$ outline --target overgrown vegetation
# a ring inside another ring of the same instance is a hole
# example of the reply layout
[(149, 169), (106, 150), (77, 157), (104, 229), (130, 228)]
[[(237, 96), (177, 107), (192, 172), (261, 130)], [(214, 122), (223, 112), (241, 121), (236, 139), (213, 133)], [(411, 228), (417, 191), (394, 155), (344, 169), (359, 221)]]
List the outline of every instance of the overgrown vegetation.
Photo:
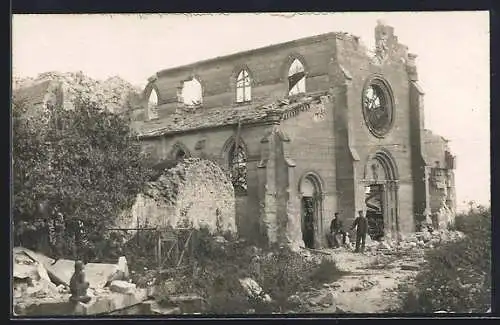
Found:
[(402, 303), (399, 312), (424, 313), (439, 311), (445, 311), (462, 313), (473, 312), (484, 313), (491, 304), (491, 209), (482, 207), (471, 209), (468, 213), (457, 215), (453, 229), (463, 232), (467, 236), (458, 242), (446, 244), (426, 253), (426, 266), (416, 277), (412, 284), (400, 287), (403, 292)]
[(55, 257), (83, 258), (88, 261), (102, 257), (105, 252), (108, 233), (105, 228), (113, 224), (114, 218), (124, 209), (131, 206), (135, 197), (153, 173), (142, 164), (147, 158), (141, 152), (140, 144), (129, 129), (129, 122), (123, 117), (109, 112), (96, 103), (82, 100), (76, 101), (74, 109), (68, 110), (61, 107), (50, 107), (46, 109), (39, 107), (27, 107), (26, 103), (13, 98), (13, 194), (14, 198), (13, 213), (15, 230), (15, 244), (27, 247)]
[[(185, 268), (160, 276), (153, 271), (141, 272), (140, 278), (156, 279), (156, 283), (160, 290), (155, 294), (157, 301), (166, 302), (173, 282), (175, 294), (197, 294), (204, 298), (206, 303), (206, 309), (203, 313), (224, 314), (238, 314), (251, 312), (260, 313), (283, 312), (290, 310), (298, 311), (299, 306), (293, 304), (288, 301), (289, 297), (299, 292), (321, 287), (323, 283), (333, 282), (343, 275), (332, 260), (325, 259), (318, 262), (291, 251), (287, 248), (279, 248), (259, 249), (235, 238), (230, 233), (210, 235), (207, 229), (195, 230), (195, 246), (192, 251), (193, 255), (187, 257), (186, 262), (189, 266)], [(273, 302), (265, 302), (249, 297), (242, 287), (240, 280), (248, 277), (254, 279), (271, 298)], [(148, 268), (155, 268), (154, 260), (150, 260)]]

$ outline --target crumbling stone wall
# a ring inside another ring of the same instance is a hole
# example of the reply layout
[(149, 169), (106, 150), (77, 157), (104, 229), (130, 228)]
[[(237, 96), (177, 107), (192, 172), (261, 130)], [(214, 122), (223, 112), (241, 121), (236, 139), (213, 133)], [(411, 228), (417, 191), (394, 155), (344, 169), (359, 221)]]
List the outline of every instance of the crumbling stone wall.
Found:
[(118, 226), (122, 228), (149, 227), (164, 226), (181, 227), (191, 223), (194, 228), (206, 227), (212, 232), (218, 230), (236, 232), (235, 213), (235, 203), (234, 190), (230, 180), (218, 165), (210, 161), (197, 158), (190, 158), (180, 162), (174, 167), (165, 171), (157, 180), (149, 183), (144, 191), (136, 197), (136, 201), (131, 210), (124, 213), (117, 221)]
[(446, 226), (454, 221), (454, 214), (453, 207), (449, 203), (451, 194), (448, 189), (450, 186), (450, 174), (448, 170), (440, 168), (432, 168), (432, 172), (430, 174), (430, 206), (431, 218), (434, 228), (444, 229)]
[(45, 99), (43, 103), (50, 102), (54, 104), (57, 102), (67, 109), (72, 109), (74, 102), (77, 97), (81, 97), (85, 100), (113, 113), (121, 113), (131, 110), (140, 104), (140, 95), (141, 91), (125, 80), (117, 76), (109, 78), (103, 81), (94, 79), (87, 76), (81, 72), (68, 72), (64, 73), (56, 72), (47, 72), (39, 74), (36, 78), (25, 78), (13, 77), (13, 84), (14, 93), (37, 92), (36, 88), (41, 84), (49, 82), (50, 86), (39, 90), (45, 92), (42, 94), (31, 94), (41, 96)]

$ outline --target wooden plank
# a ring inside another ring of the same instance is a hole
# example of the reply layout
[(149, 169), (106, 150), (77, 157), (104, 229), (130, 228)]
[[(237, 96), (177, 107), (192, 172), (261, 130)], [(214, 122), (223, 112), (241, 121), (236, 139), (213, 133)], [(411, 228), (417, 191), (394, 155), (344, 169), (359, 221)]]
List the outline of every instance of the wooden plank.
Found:
[(189, 244), (190, 239), (193, 233), (193, 232), (192, 230), (189, 234), (189, 235), (185, 243), (180, 257), (178, 261), (177, 265), (178, 267), (181, 263), (188, 244)]

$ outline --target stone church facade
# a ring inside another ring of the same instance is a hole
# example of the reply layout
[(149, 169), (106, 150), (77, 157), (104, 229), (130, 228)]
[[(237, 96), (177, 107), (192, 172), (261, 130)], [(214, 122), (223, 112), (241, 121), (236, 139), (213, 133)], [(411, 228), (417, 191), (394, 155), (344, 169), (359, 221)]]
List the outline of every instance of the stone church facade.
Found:
[(413, 232), (427, 218), (432, 220), (436, 227), (444, 226), (448, 217), (453, 217), (455, 208), (454, 159), (445, 140), (424, 128), (423, 92), (418, 83), (416, 56), (397, 40), (392, 27), (379, 23), (375, 28), (376, 50), (371, 55), (357, 37), (344, 33), (329, 33), (198, 62), (157, 72), (149, 81), (142, 95), (142, 104), (131, 111), (132, 127), (136, 130), (145, 150), (151, 154), (157, 166), (164, 166), (186, 157), (202, 157), (216, 162), (231, 176), (236, 196), (236, 225), (241, 236), (258, 241), (319, 248), (327, 245), (326, 236), (333, 214), (338, 211), (346, 226), (350, 226), (358, 210), (364, 210), (369, 218), (372, 237), (386, 237), (396, 239), (398, 235)]

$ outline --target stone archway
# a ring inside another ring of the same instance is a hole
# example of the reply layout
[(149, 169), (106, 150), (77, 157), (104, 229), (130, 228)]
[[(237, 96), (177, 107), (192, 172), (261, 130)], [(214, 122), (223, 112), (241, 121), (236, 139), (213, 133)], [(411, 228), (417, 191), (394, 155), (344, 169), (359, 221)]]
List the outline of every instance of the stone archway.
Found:
[(400, 230), (399, 221), (399, 206), (398, 201), (399, 177), (396, 164), (391, 154), (386, 150), (380, 150), (369, 157), (365, 166), (365, 171), (363, 180), (365, 191), (364, 203), (369, 224), (369, 233), (372, 239), (380, 239), (387, 238), (396, 239)]
[(304, 243), (307, 248), (318, 248), (321, 244), (322, 213), (323, 199), (323, 187), (319, 176), (311, 172), (302, 176), (299, 184), (301, 220), (301, 226), (302, 236)]

